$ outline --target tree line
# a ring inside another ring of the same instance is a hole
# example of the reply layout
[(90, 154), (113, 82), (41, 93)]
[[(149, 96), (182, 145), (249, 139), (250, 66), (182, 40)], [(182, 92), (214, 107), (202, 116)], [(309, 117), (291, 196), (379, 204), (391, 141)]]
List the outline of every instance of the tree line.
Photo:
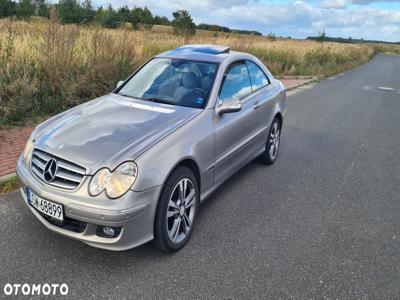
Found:
[(13, 17), (28, 20), (33, 16), (38, 16), (48, 18), (50, 17), (50, 9), (52, 5), (56, 6), (57, 16), (61, 24), (85, 24), (96, 23), (108, 28), (116, 28), (126, 23), (130, 23), (133, 29), (137, 30), (142, 28), (149, 29), (156, 25), (161, 25), (172, 26), (176, 33), (192, 35), (198, 29), (222, 32), (227, 32), (259, 35), (263, 35), (259, 32), (255, 31), (231, 29), (227, 27), (202, 23), (198, 25), (195, 24), (189, 12), (185, 10), (178, 10), (172, 13), (173, 20), (169, 20), (167, 17), (155, 15), (146, 7), (139, 7), (135, 6), (131, 10), (127, 5), (116, 9), (111, 6), (95, 8), (92, 4), (91, 0), (60, 0), (57, 4), (52, 4), (44, 0), (19, 0), (19, 2), (11, 0), (0, 0), (0, 18)]
[[(160, 25), (171, 25), (171, 22), (166, 17), (154, 16), (147, 7), (136, 7), (129, 9), (126, 5), (116, 10), (110, 5), (105, 8), (101, 6), (96, 9), (93, 6), (91, 0), (84, 0), (81, 2), (77, 0), (60, 0), (55, 6), (57, 11), (57, 15), (61, 23), (66, 24), (82, 24), (95, 22), (109, 28), (115, 28), (126, 22), (132, 23), (134, 29), (138, 29), (141, 27), (150, 27), (155, 24)], [(50, 7), (53, 5), (43, 0), (21, 0), (18, 2), (7, 0), (0, 0), (0, 18), (14, 16), (20, 19), (29, 19), (33, 16), (45, 17), (49, 18), (50, 14)]]
[(331, 42), (344, 43), (351, 44), (370, 43), (393, 44), (400, 44), (400, 42), (392, 42), (376, 40), (372, 40), (358, 39), (350, 37), (349, 38), (333, 37), (326, 36), (325, 32), (321, 33), (317, 36), (310, 36), (305, 39), (310, 40), (312, 40), (322, 42)]
[(228, 33), (235, 33), (248, 34), (257, 35), (261, 36), (263, 34), (260, 32), (252, 30), (248, 30), (232, 29), (228, 27), (213, 24), (209, 24), (201, 23), (196, 27), (199, 29), (211, 31), (225, 32)]

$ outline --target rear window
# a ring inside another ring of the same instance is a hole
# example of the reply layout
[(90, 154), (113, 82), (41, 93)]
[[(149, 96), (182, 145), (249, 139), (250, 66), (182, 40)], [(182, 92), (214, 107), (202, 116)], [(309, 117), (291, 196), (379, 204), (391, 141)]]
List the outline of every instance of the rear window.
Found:
[(223, 101), (230, 98), (238, 99), (242, 99), (248, 95), (252, 92), (251, 83), (248, 72), (246, 64), (243, 62), (237, 62), (228, 67), (226, 72), (223, 84), (220, 92), (219, 99)]
[(246, 61), (247, 66), (249, 71), (253, 92), (269, 84), (270, 83), (267, 77), (260, 67), (254, 63), (250, 61)]

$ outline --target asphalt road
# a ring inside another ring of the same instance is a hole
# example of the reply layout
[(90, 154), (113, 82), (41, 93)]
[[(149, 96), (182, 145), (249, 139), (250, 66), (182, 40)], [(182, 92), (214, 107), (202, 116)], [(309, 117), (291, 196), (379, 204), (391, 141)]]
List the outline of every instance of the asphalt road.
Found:
[(183, 250), (173, 255), (166, 255), (148, 245), (124, 252), (109, 252), (93, 248), (50, 232), (39, 223), (23, 204), (19, 192), (0, 196), (0, 282), (2, 290), (5, 283), (68, 283), (69, 297), (76, 298), (269, 298), (400, 298), (400, 57), (379, 55), (367, 64), (339, 76), (290, 93), (288, 99), (288, 112), (282, 138), (281, 156), (274, 166), (267, 167), (255, 162), (245, 167), (229, 180), (201, 207), (197, 225), (191, 240)]

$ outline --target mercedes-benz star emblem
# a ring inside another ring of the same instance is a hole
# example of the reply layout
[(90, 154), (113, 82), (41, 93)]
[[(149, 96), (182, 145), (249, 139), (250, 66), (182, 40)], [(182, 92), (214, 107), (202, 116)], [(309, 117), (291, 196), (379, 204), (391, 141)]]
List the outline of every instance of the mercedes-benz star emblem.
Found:
[(46, 164), (43, 170), (43, 175), (46, 182), (50, 182), (51, 181), (55, 178), (58, 166), (57, 163), (58, 162), (54, 159), (50, 159)]

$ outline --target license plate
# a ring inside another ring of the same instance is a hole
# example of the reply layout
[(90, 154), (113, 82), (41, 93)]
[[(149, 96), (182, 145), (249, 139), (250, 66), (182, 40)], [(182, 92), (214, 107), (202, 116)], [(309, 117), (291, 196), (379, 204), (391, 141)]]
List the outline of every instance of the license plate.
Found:
[(63, 222), (64, 218), (63, 206), (44, 199), (38, 196), (28, 189), (27, 191), (28, 199), (28, 203), (40, 212), (46, 215), (54, 218)]

